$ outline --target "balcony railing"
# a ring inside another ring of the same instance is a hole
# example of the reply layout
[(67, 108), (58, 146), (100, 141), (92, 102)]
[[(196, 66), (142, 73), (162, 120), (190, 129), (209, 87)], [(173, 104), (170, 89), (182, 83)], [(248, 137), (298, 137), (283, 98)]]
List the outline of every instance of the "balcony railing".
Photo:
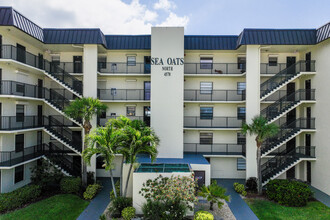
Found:
[[(98, 121), (98, 125), (101, 126), (105, 126), (106, 123), (111, 119), (115, 119), (121, 116), (108, 116), (105, 118), (99, 118)], [(124, 116), (132, 120), (139, 120), (143, 121), (144, 120), (144, 116)]]
[(97, 90), (98, 94), (98, 98), (101, 100), (150, 100), (150, 90), (138, 89), (99, 89)]
[(185, 63), (184, 66), (184, 73), (187, 74), (213, 74), (217, 75), (228, 74), (242, 74), (246, 72), (246, 66), (245, 64), (231, 63)]
[(1, 116), (0, 119), (0, 126), (1, 124), (0, 130), (14, 130), (25, 129), (34, 128), (43, 127), (43, 117), (33, 116)]
[(184, 119), (184, 127), (189, 128), (241, 128), (243, 123), (244, 119), (239, 119), (236, 117), (220, 117), (202, 118), (199, 116), (185, 116)]
[(44, 89), (43, 87), (39, 87), (35, 85), (28, 84), (14, 81), (10, 81), (3, 80), (0, 84), (0, 94), (3, 95), (11, 95), (28, 97), (37, 98), (44, 98)]
[(283, 70), (287, 68), (287, 64), (285, 63), (277, 63), (276, 65), (267, 63), (261, 63), (260, 66), (260, 73), (263, 74), (276, 74)]
[(21, 151), (0, 151), (0, 167), (8, 167), (13, 166), (20, 163), (39, 157), (43, 155), (44, 154), (44, 150), (45, 144), (39, 144), (41, 145), (37, 145), (25, 148)]
[[(296, 149), (296, 154), (299, 154), (306, 157), (310, 157), (314, 158), (315, 156), (315, 146), (298, 146), (294, 149)], [(284, 144), (284, 146), (275, 150), (268, 154), (268, 155), (272, 156), (277, 155), (284, 154), (284, 155), (290, 151), (288, 151), (286, 150), (286, 146)]]
[(191, 143), (184, 143), (184, 152), (187, 153), (198, 153), (205, 154), (224, 155), (245, 155), (245, 145), (236, 144), (216, 143), (209, 144)]
[(69, 73), (83, 73), (83, 63), (81, 62), (82, 63), (66, 62), (60, 62), (58, 65), (60, 68)]
[(184, 92), (184, 100), (187, 101), (244, 101), (245, 99), (245, 90), (195, 90), (185, 89)]
[(107, 62), (109, 63), (102, 62), (98, 62), (98, 70), (100, 73), (117, 74), (150, 74), (151, 70), (151, 68), (150, 64), (142, 63), (135, 63), (135, 66), (132, 62), (132, 64), (119, 62)]

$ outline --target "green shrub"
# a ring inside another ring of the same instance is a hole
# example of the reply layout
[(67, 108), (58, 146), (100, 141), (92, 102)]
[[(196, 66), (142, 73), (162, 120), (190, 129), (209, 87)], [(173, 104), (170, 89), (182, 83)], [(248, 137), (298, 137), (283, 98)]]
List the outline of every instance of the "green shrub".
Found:
[(112, 217), (116, 217), (117, 218), (121, 217), (121, 214), (124, 209), (132, 206), (132, 198), (118, 197), (114, 199), (113, 198), (111, 206), (109, 208), (109, 212), (110, 212)]
[(125, 207), (127, 208), (123, 209), (122, 214), (123, 219), (126, 220), (130, 220), (135, 217), (135, 211), (136, 211), (134, 207)]
[(313, 194), (311, 190), (307, 184), (294, 180), (271, 180), (267, 185), (267, 189), (266, 193), (268, 198), (275, 201), (282, 205), (289, 206), (298, 207), (307, 205), (308, 200), (312, 197)]
[(194, 220), (214, 220), (214, 218), (213, 214), (210, 213), (206, 211), (199, 211), (195, 213)]
[(154, 201), (149, 199), (142, 207), (142, 211), (144, 216), (144, 219), (149, 220), (161, 219), (162, 220), (172, 220), (170, 219), (180, 220), (184, 219), (184, 217), (186, 213), (187, 208), (186, 208), (185, 204), (179, 201), (165, 201), (167, 202)]
[(255, 177), (250, 177), (246, 182), (245, 184), (246, 190), (254, 192), (258, 191), (257, 190), (258, 185), (257, 181), (257, 178)]
[(91, 184), (93, 185), (88, 185), (88, 188), (87, 186), (86, 190), (83, 194), (83, 196), (85, 200), (89, 200), (93, 199), (100, 190), (101, 190), (102, 186), (98, 184)]
[(106, 216), (103, 214), (99, 216), (99, 220), (106, 220)]
[(245, 197), (246, 195), (247, 197), (247, 192), (246, 191), (242, 191), (241, 195)]
[(41, 187), (38, 185), (29, 185), (18, 189), (14, 191), (13, 192), (0, 194), (0, 211), (1, 213), (21, 207), (25, 204), (31, 202), (35, 201), (41, 194)]
[(235, 190), (237, 193), (242, 194), (243, 191), (245, 191), (245, 189), (244, 185), (236, 182), (237, 183), (233, 183), (235, 184), (233, 185)]
[[(118, 181), (115, 183), (115, 187), (117, 194), (118, 196), (120, 192), (120, 181)], [(114, 191), (112, 190), (111, 189), (110, 196), (111, 201), (115, 199)]]
[(159, 201), (157, 201), (147, 200), (147, 203), (144, 203), (142, 207), (142, 211), (144, 216), (144, 219), (149, 220), (162, 219), (162, 218), (164, 214), (166, 209), (164, 204)]
[(78, 194), (81, 188), (81, 179), (78, 177), (65, 177), (61, 179), (60, 186), (61, 190), (63, 193), (74, 194)]

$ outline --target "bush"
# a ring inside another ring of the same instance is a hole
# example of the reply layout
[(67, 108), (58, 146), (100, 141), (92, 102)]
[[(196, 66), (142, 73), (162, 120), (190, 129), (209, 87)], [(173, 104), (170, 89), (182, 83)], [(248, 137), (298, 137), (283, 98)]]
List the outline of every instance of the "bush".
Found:
[(246, 195), (247, 197), (247, 192), (245, 191), (244, 191), (240, 194), (245, 197)]
[(144, 219), (149, 220), (151, 220), (162, 219), (162, 218), (164, 214), (166, 209), (165, 210), (165, 205), (159, 201), (156, 201), (148, 200), (147, 203), (143, 204), (142, 208), (143, 216), (144, 214)]
[(244, 185), (236, 182), (237, 183), (233, 183), (235, 184), (233, 185), (236, 192), (240, 194), (244, 191), (245, 191), (245, 189)]
[(96, 183), (94, 177), (94, 172), (90, 171), (88, 172), (87, 173), (87, 185), (91, 185)]
[(214, 220), (214, 216), (212, 215), (213, 214), (206, 211), (199, 211), (195, 213), (194, 220)]
[(186, 206), (182, 203), (179, 201), (169, 201), (165, 202), (155, 201), (149, 199), (142, 207), (142, 211), (144, 216), (144, 219), (149, 220), (170, 220), (174, 219), (179, 220), (183, 220), (186, 213)]
[(81, 188), (81, 179), (78, 177), (65, 177), (61, 179), (60, 186), (61, 190), (63, 193), (74, 194), (78, 194)]
[(311, 190), (307, 184), (294, 180), (271, 180), (267, 185), (267, 189), (266, 193), (268, 198), (275, 201), (282, 205), (289, 206), (298, 207), (307, 205), (308, 200), (312, 197), (313, 194)]
[(121, 214), (124, 209), (132, 206), (132, 198), (118, 197), (114, 199), (113, 198), (111, 206), (109, 208), (109, 212), (110, 212), (112, 217), (116, 217), (117, 218), (121, 217)]
[(41, 194), (41, 187), (38, 185), (29, 185), (18, 189), (14, 191), (13, 192), (0, 194), (0, 211), (1, 213), (21, 207), (25, 204), (35, 201)]
[[(118, 196), (120, 192), (120, 181), (118, 181), (115, 183), (115, 187), (117, 194)], [(110, 196), (111, 201), (115, 199), (114, 191), (112, 190), (111, 189)]]
[(257, 181), (257, 178), (253, 177), (250, 177), (246, 182), (245, 184), (246, 190), (254, 192), (258, 191), (257, 190), (258, 185)]
[(136, 212), (135, 208), (131, 207), (126, 207), (128, 208), (123, 209), (122, 214), (123, 219), (126, 220), (130, 220), (135, 217), (135, 210)]
[(93, 199), (100, 190), (101, 190), (102, 186), (98, 184), (91, 184), (93, 185), (88, 185), (87, 189), (86, 190), (83, 194), (83, 196), (85, 200), (89, 200)]

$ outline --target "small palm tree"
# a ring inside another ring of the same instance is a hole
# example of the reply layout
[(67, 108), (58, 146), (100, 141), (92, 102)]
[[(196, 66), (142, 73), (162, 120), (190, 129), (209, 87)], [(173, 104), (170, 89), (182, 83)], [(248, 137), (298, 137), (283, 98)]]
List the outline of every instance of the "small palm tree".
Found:
[(255, 116), (250, 124), (243, 124), (242, 129), (242, 133), (245, 134), (249, 133), (249, 135), (254, 135), (256, 136), (255, 141), (256, 139), (257, 151), (257, 165), (258, 185), (258, 193), (262, 195), (262, 185), (261, 164), (261, 147), (263, 142), (268, 138), (275, 136), (278, 132), (279, 129), (277, 125), (273, 123), (268, 123), (267, 119), (262, 116)]
[(211, 184), (212, 185), (207, 186), (203, 185), (200, 190), (199, 195), (207, 199), (210, 203), (210, 210), (213, 210), (213, 205), (216, 203), (220, 209), (224, 203), (223, 204), (222, 200), (230, 201), (230, 197), (224, 194), (226, 193), (226, 189), (222, 187), (217, 184), (216, 180), (213, 180)]
[[(103, 104), (97, 99), (96, 99), (89, 97), (84, 97), (80, 99), (76, 99), (67, 106), (64, 111), (68, 116), (78, 121), (82, 120), (83, 121), (83, 125), (84, 131), (85, 136), (88, 135), (92, 128), (92, 126), (90, 122), (95, 115), (99, 115), (106, 110), (107, 106)], [(85, 187), (87, 184), (87, 170), (86, 165), (83, 159), (82, 160), (82, 182)], [(85, 141), (82, 151), (84, 151), (87, 147)]]
[(138, 154), (146, 154), (150, 155), (152, 163), (156, 159), (157, 153), (158, 155), (157, 147), (159, 143), (159, 139), (152, 128), (146, 126), (144, 122), (139, 120), (134, 120), (124, 127), (123, 131), (125, 132), (125, 146), (120, 151), (123, 155), (125, 157), (126, 163), (130, 164), (129, 171), (127, 176), (124, 194), (123, 196), (126, 197), (127, 193), (128, 185), (134, 162), (137, 163), (137, 158)]

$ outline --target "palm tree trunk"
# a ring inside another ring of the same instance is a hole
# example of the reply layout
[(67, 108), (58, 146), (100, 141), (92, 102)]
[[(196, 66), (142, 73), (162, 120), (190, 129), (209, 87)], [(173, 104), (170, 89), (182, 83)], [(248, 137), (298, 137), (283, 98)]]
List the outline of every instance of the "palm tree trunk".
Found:
[(122, 156), (121, 167), (120, 183), (120, 196), (124, 195), (123, 194), (123, 189), (122, 185), (123, 181), (122, 183), (123, 179), (123, 172), (124, 160), (124, 156)]
[(124, 193), (124, 197), (126, 197), (127, 193), (128, 186), (131, 173), (133, 166), (132, 162), (130, 165), (129, 171), (127, 177), (125, 189)]
[(114, 193), (116, 199), (117, 197), (116, 186), (115, 185), (113, 176), (112, 169), (110, 169), (110, 175), (112, 186)]
[(261, 144), (258, 144), (257, 151), (257, 166), (258, 182), (258, 194), (261, 195), (262, 193), (262, 181), (261, 166)]
[[(82, 178), (82, 183), (83, 187), (87, 188), (87, 166), (82, 156), (81, 168), (82, 166), (82, 174), (81, 172)], [(85, 138), (88, 135), (92, 127), (89, 121), (85, 121), (83, 125), (84, 131)], [(85, 140), (84, 141), (82, 152), (87, 148), (87, 144)]]

